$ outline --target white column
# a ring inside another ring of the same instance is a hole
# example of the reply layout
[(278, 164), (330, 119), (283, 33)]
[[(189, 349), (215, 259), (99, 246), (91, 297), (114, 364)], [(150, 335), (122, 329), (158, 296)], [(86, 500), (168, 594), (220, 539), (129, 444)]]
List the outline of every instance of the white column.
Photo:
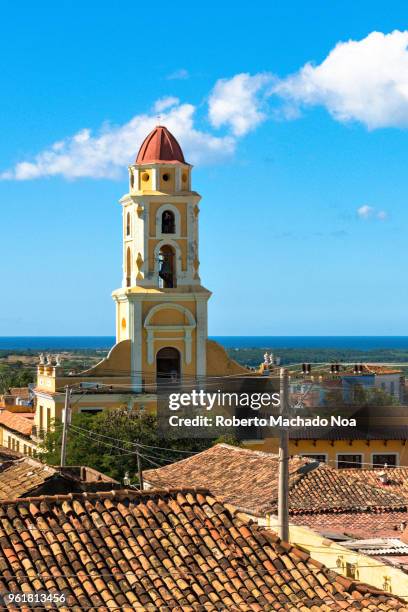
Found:
[(131, 370), (132, 368), (131, 379), (132, 389), (135, 391), (141, 391), (142, 385), (142, 316), (142, 305), (141, 301), (132, 301), (129, 305), (129, 329), (131, 341)]
[(196, 308), (197, 314), (196, 318), (197, 322), (196, 333), (196, 348), (197, 376), (206, 376), (206, 351), (207, 329), (207, 301), (204, 299), (199, 299), (196, 303)]
[(158, 190), (159, 178), (159, 173), (157, 168), (151, 168), (150, 171), (152, 175), (152, 189), (153, 191), (157, 191)]
[(176, 165), (175, 172), (175, 191), (177, 192), (181, 191), (181, 182), (182, 168), (177, 166)]
[(184, 338), (185, 342), (185, 358), (186, 364), (190, 364), (192, 355), (191, 353), (192, 343), (192, 331), (189, 327), (185, 329), (185, 334)]
[(152, 329), (148, 329), (147, 332), (147, 344), (148, 354), (147, 358), (149, 364), (153, 364), (154, 360), (154, 333)]

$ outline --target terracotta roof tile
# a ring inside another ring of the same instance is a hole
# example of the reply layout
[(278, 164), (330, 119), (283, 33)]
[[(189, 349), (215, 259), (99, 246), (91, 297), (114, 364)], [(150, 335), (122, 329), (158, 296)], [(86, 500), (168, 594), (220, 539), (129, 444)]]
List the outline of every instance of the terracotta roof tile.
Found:
[(21, 457), (0, 465), (0, 499), (26, 497), (32, 495), (38, 495), (46, 492), (51, 493), (74, 491), (99, 491), (119, 488), (118, 482), (92, 469), (82, 466), (70, 466), (60, 469), (49, 466), (35, 459), (27, 457)]
[(30, 395), (30, 391), (29, 387), (13, 387), (8, 390), (10, 394), (10, 395), (18, 397), (23, 398), (29, 399)]
[(4, 465), (0, 472), (0, 499), (13, 498), (17, 498), (27, 494), (31, 491), (35, 491), (48, 480), (54, 477), (57, 472), (55, 469), (40, 462), (29, 458), (23, 458)]
[(23, 457), (23, 454), (21, 453), (0, 445), (0, 467), (3, 462), (13, 461)]
[(279, 540), (276, 535), (236, 516), (205, 490), (187, 490), (167, 490), (146, 492), (124, 491), (37, 497), (0, 502), (0, 566), (3, 590), (31, 590), (51, 589), (62, 590), (67, 598), (66, 608), (89, 607), (96, 609), (124, 607), (130, 609), (156, 610), (160, 608), (182, 611), (231, 609), (240, 610), (317, 610), (395, 610), (408, 611), (408, 603), (358, 582), (345, 579), (314, 560), (294, 546)]
[[(259, 451), (254, 451), (225, 444), (217, 444), (209, 449), (188, 458), (160, 468), (148, 470), (144, 472), (145, 481), (156, 487), (204, 487), (210, 489), (213, 495), (243, 511), (256, 516), (262, 516), (276, 504), (278, 488), (278, 455)], [(292, 457), (289, 464), (290, 482), (291, 486), (302, 478), (303, 473), (318, 464), (306, 458)]]
[[(405, 507), (408, 503), (408, 490), (404, 493), (401, 487), (394, 489), (390, 486), (382, 485), (370, 470), (348, 469), (337, 469), (320, 463), (318, 468), (310, 472), (291, 487), (290, 496), (290, 510), (294, 513), (329, 511), (338, 510), (361, 510), (369, 507), (382, 508), (388, 508)], [(364, 476), (361, 472), (370, 472), (370, 476)]]
[[(290, 461), (289, 507), (292, 522), (325, 532), (346, 532), (357, 537), (366, 537), (371, 534), (381, 536), (395, 535), (402, 522), (408, 521), (408, 468), (388, 469), (388, 484), (382, 484), (379, 479), (380, 470), (344, 469), (340, 470), (299, 457), (292, 457)], [(164, 467), (145, 471), (145, 481), (156, 486), (206, 486), (213, 494), (234, 507), (254, 516), (263, 516), (268, 513), (277, 514), (278, 459), (276, 455), (221, 444), (189, 458)]]
[(185, 164), (184, 156), (181, 147), (175, 138), (165, 126), (156, 126), (148, 135), (143, 142), (136, 157), (136, 164), (153, 163), (175, 163), (177, 162)]
[(6, 410), (0, 413), (0, 425), (21, 434), (25, 436), (30, 436), (32, 432), (33, 425), (32, 420), (21, 416), (17, 413), (13, 413)]

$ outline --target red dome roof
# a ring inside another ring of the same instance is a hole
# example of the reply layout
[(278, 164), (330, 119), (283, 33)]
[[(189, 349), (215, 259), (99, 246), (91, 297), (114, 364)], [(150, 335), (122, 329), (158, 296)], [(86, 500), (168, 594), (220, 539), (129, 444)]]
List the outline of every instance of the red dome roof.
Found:
[(147, 163), (158, 163), (162, 162), (169, 163), (178, 163), (176, 162), (186, 163), (184, 157), (181, 147), (175, 138), (165, 126), (157, 126), (145, 139), (141, 146), (136, 159), (136, 163), (140, 164)]

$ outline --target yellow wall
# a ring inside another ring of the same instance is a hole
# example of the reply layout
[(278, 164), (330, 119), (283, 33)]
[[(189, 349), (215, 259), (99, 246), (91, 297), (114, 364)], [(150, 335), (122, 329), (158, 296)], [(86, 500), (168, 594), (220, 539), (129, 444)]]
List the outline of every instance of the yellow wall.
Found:
[[(162, 201), (158, 202), (154, 201), (151, 201), (149, 207), (150, 212), (149, 219), (150, 217), (149, 226), (149, 236), (152, 238), (156, 236), (156, 215), (159, 208), (163, 205)], [(179, 211), (180, 217), (181, 228), (180, 229), (180, 236), (187, 236), (187, 207), (186, 203), (171, 202), (171, 204)], [(173, 235), (169, 234), (169, 239)]]
[[(299, 546), (309, 552), (312, 558), (322, 563), (340, 574), (347, 576), (346, 563), (356, 565), (356, 579), (408, 600), (408, 574), (399, 569), (386, 565), (381, 561), (348, 549), (324, 537), (308, 528), (290, 524), (289, 535), (289, 541)], [(279, 531), (277, 517), (267, 517), (266, 525), (275, 531)]]
[[(336, 458), (336, 454), (361, 454), (363, 463), (369, 464), (364, 467), (369, 467), (372, 463), (371, 454), (399, 453), (399, 465), (408, 466), (408, 444), (404, 445), (404, 441), (396, 440), (370, 440), (368, 445), (366, 440), (354, 440), (350, 441), (346, 440), (333, 441), (325, 440), (300, 440), (296, 442), (290, 439), (289, 448), (290, 455), (313, 454), (327, 454), (327, 458), (330, 466), (337, 467)], [(264, 440), (254, 441), (248, 441), (244, 444), (254, 450), (260, 450), (277, 453), (279, 443), (278, 438), (268, 438)]]
[(181, 187), (184, 191), (188, 190), (189, 184), (189, 177), (190, 173), (189, 169), (185, 168), (183, 168), (181, 174)]
[[(141, 191), (152, 190), (152, 175), (153, 173), (151, 168), (145, 168), (141, 167), (139, 170), (138, 174), (139, 178), (139, 190)], [(149, 177), (147, 181), (143, 179), (147, 174)]]
[(244, 374), (250, 376), (255, 374), (229, 357), (225, 349), (215, 341), (211, 340), (207, 340), (207, 376), (225, 376), (235, 374)]
[(35, 453), (36, 446), (34, 442), (30, 440), (28, 440), (24, 437), (5, 428), (0, 426), (0, 444), (5, 447), (10, 449), (21, 453), (27, 456), (31, 456)]
[[(158, 180), (158, 191), (166, 193), (174, 193), (175, 189), (175, 168), (167, 168), (163, 167), (157, 170), (159, 175)], [(168, 176), (168, 180), (166, 182), (163, 178), (163, 174)]]

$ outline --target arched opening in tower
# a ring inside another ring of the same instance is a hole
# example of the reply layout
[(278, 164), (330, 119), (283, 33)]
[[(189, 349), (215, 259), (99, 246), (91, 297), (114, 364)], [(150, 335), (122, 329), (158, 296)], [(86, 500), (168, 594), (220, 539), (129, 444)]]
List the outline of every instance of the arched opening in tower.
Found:
[(164, 382), (176, 382), (180, 381), (181, 367), (181, 360), (180, 353), (175, 347), (164, 347), (157, 352), (156, 359), (156, 369), (157, 383)]
[(159, 288), (172, 288), (176, 287), (175, 259), (175, 252), (173, 248), (169, 245), (163, 245), (160, 250), (159, 257)]
[(126, 286), (129, 287), (131, 286), (131, 252), (130, 247), (127, 248), (126, 257)]
[(161, 232), (165, 234), (174, 234), (176, 230), (175, 229), (175, 217), (174, 212), (169, 210), (165, 210), (162, 214), (161, 228)]

